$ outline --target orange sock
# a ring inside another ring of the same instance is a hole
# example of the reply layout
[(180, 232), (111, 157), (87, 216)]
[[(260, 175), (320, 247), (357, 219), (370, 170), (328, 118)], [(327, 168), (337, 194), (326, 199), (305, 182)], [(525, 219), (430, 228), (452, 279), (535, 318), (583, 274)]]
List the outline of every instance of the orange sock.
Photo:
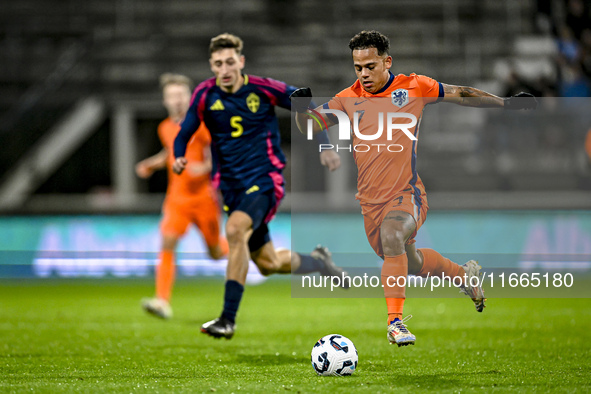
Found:
[(456, 276), (463, 277), (465, 273), (464, 269), (459, 265), (444, 257), (434, 249), (423, 248), (419, 249), (423, 256), (423, 266), (417, 275), (421, 277), (434, 276), (441, 276), (442, 274), (451, 278), (458, 277)]
[(175, 279), (175, 253), (170, 250), (162, 250), (159, 256), (160, 260), (156, 270), (156, 296), (169, 302), (171, 297), (172, 289)]
[(385, 256), (384, 263), (381, 272), (382, 285), (384, 286), (384, 293), (386, 300), (388, 316), (388, 323), (396, 318), (401, 318), (405, 299), (406, 278), (408, 273), (408, 259), (406, 253), (396, 256)]
[(387, 323), (388, 325), (397, 318), (402, 320), (402, 312), (405, 299), (403, 298), (386, 298), (386, 301), (388, 313), (388, 318)]

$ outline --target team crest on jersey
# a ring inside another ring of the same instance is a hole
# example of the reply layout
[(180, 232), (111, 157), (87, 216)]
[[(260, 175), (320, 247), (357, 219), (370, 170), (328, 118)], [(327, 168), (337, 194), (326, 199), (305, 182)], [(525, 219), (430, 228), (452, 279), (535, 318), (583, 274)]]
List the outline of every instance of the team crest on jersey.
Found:
[(401, 108), (408, 104), (409, 100), (408, 95), (408, 91), (405, 89), (397, 89), (391, 93), (391, 99), (393, 104), (400, 108)]
[(258, 110), (260, 106), (260, 100), (258, 96), (254, 93), (250, 93), (248, 97), (246, 99), (246, 103), (251, 112), (256, 113)]

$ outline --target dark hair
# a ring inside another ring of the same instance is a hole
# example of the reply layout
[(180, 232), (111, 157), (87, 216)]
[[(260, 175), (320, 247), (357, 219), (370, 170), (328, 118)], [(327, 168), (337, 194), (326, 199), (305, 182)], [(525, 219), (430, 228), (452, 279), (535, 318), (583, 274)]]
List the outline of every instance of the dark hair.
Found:
[(243, 47), (243, 41), (237, 36), (227, 33), (223, 33), (211, 39), (209, 50), (210, 55), (215, 52), (224, 49), (228, 48), (235, 49), (238, 55), (240, 55)]
[(349, 43), (349, 48), (352, 50), (350, 51), (363, 49), (376, 48), (379, 56), (381, 56), (385, 54), (388, 55), (390, 44), (389, 39), (384, 35), (375, 30), (369, 31), (364, 30), (357, 34), (351, 39)]

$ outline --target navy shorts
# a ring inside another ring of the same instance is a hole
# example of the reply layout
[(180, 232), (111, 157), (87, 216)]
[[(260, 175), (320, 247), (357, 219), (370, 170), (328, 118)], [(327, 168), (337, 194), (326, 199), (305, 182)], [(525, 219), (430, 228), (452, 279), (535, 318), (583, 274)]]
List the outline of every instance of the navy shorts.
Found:
[(274, 189), (258, 190), (254, 191), (248, 190), (238, 193), (233, 193), (232, 191), (222, 192), (224, 199), (225, 209), (229, 215), (235, 211), (241, 211), (247, 213), (253, 221), (253, 232), (248, 242), (249, 250), (254, 253), (271, 240), (267, 224), (270, 220), (279, 203), (276, 199)]

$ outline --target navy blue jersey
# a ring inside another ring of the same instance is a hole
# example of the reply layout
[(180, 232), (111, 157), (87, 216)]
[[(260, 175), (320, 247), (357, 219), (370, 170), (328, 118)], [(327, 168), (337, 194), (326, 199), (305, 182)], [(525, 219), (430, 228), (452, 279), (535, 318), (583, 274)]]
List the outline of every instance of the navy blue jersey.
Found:
[(244, 75), (244, 85), (234, 93), (225, 93), (216, 83), (216, 78), (207, 79), (195, 89), (189, 110), (174, 143), (174, 157), (184, 157), (187, 143), (203, 121), (211, 133), (212, 141), (213, 171), (214, 181), (219, 181), (222, 191), (232, 191), (246, 190), (256, 186), (260, 188), (283, 186), (282, 171), (285, 165), (285, 157), (280, 147), (280, 136), (277, 118), (273, 107), (278, 106), (291, 109), (290, 95), (297, 88), (272, 79)]

